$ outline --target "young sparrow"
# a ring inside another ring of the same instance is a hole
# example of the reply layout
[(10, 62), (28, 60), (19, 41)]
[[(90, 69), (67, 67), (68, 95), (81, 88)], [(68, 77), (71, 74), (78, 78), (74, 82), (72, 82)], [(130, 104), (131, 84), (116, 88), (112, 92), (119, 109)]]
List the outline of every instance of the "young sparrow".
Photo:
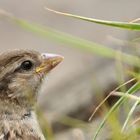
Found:
[(63, 57), (58, 55), (48, 54), (47, 53), (41, 54), (38, 52), (30, 50), (13, 50), (15, 51), (11, 51), (1, 54), (0, 57), (0, 140), (45, 140), (45, 139), (41, 131), (36, 117), (35, 108), (35, 103), (36, 103), (40, 87), (42, 83), (44, 77), (58, 64), (63, 60)]

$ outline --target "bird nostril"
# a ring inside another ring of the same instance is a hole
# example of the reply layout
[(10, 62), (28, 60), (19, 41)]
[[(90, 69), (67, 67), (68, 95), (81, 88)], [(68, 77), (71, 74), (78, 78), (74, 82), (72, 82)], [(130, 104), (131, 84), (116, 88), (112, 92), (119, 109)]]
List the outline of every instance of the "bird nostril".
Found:
[(50, 64), (50, 65), (54, 66), (60, 63), (64, 58), (64, 57), (60, 55), (47, 53), (42, 53), (44, 54), (40, 54), (42, 55), (44, 60), (46, 64)]
[(63, 61), (64, 57), (60, 55), (48, 53), (42, 53), (41, 56), (45, 59), (57, 58), (56, 57), (62, 58)]

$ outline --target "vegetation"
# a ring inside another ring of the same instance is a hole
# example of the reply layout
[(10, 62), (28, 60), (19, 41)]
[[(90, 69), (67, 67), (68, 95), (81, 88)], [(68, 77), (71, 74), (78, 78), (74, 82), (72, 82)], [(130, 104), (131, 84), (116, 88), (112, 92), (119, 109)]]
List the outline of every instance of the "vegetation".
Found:
[[(98, 127), (97, 128), (96, 132), (93, 132), (94, 136), (92, 140), (96, 140), (101, 130), (104, 126), (106, 122), (108, 123), (111, 128), (112, 132), (111, 136), (113, 140), (126, 140), (128, 139), (135, 140), (139, 139), (139, 130), (140, 130), (138, 126), (134, 126), (136, 123), (132, 115), (135, 110), (139, 104), (140, 100), (140, 98), (131, 94), (135, 94), (140, 88), (139, 73), (134, 72), (136, 71), (130, 71), (131, 75), (133, 76), (133, 80), (137, 81), (126, 91), (121, 92), (117, 92), (117, 90), (123, 87), (131, 81), (127, 81), (109, 94), (105, 100), (110, 96), (113, 94), (121, 97), (112, 107), (110, 110), (108, 110), (102, 121)], [(45, 27), (35, 23), (31, 23), (25, 20), (17, 18), (10, 14), (2, 10), (0, 12), (0, 17), (4, 17), (6, 20), (16, 24), (18, 26), (39, 36), (56, 42), (59, 43), (65, 44), (65, 46), (71, 47), (85, 51), (108, 58), (113, 59), (117, 59), (120, 61), (139, 68), (140, 66), (140, 61), (138, 56), (127, 54), (123, 52), (118, 51), (96, 43), (70, 35), (69, 34), (58, 31), (55, 30), (48, 27)], [(64, 13), (56, 11), (46, 8), (48, 10), (57, 14), (74, 18), (77, 20), (83, 20), (86, 22), (90, 22), (98, 24), (102, 24), (102, 25), (115, 27), (130, 30), (140, 30), (140, 24), (138, 23), (128, 22), (122, 22), (106, 21), (95, 19), (80, 16), (67, 13)], [(132, 100), (135, 102), (129, 110), (123, 125), (119, 122), (119, 119), (115, 116), (117, 116), (118, 110), (124, 103), (128, 103), (128, 100)], [(52, 132), (47, 130), (49, 129), (47, 125), (47, 129), (42, 129), (46, 132), (49, 133), (50, 139), (53, 139)], [(75, 123), (72, 125), (76, 124), (75, 120), (70, 120)], [(116, 56), (121, 56), (121, 59)], [(67, 123), (64, 121), (63, 119), (63, 123)], [(101, 104), (99, 106), (103, 104), (101, 102)]]

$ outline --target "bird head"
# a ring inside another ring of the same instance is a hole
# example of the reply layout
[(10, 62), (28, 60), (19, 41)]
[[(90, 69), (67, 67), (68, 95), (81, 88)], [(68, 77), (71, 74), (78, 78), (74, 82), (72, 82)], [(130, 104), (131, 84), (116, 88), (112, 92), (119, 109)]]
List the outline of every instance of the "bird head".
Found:
[(63, 57), (59, 55), (50, 54), (44, 53), (42, 54), (38, 52), (31, 50), (16, 50), (12, 51), (6, 52), (0, 55), (0, 99), (7, 99), (11, 101), (23, 102), (23, 101), (31, 104), (35, 102), (37, 98), (38, 92), (38, 91), (45, 76), (57, 65), (63, 60)]

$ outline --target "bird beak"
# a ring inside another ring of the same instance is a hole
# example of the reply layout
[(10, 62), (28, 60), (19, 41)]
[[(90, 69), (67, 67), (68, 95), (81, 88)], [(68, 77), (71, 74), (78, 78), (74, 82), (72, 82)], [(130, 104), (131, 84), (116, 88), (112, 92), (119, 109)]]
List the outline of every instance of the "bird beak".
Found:
[(41, 55), (43, 59), (43, 60), (42, 64), (38, 67), (36, 69), (37, 74), (38, 73), (43, 72), (44, 73), (48, 73), (50, 71), (60, 63), (64, 58), (63, 56), (54, 54), (43, 53), (42, 55), (41, 53)]

